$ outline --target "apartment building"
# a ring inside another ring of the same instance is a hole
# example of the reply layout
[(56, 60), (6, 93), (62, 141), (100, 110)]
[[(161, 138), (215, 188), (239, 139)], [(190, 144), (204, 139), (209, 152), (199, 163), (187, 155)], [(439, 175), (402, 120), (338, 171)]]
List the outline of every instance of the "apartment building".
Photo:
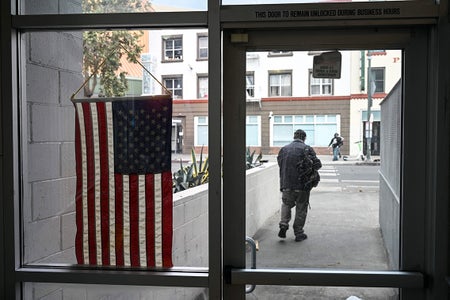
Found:
[[(285, 51), (248, 52), (246, 70), (246, 146), (266, 154), (276, 154), (279, 148), (291, 140), (295, 129), (302, 128), (307, 132), (307, 142), (323, 154), (329, 153), (328, 145), (334, 133), (338, 132), (346, 140), (341, 153), (348, 155), (357, 155), (361, 149), (366, 149), (366, 137), (371, 135), (371, 153), (379, 156), (380, 111), (379, 104), (401, 76), (401, 53), (397, 50), (341, 51), (341, 71), (340, 78), (313, 78), (313, 59), (322, 52), (312, 51)], [(148, 32), (150, 48), (149, 52), (143, 55), (145, 61), (152, 61), (148, 65), (154, 74), (174, 94), (173, 133), (173, 152), (189, 152), (192, 147), (199, 149), (208, 145), (208, 67), (208, 36), (206, 30), (192, 30), (165, 30)], [(144, 73), (143, 94), (153, 94), (163, 91), (159, 84)], [(371, 83), (371, 111), (368, 117), (368, 79)], [(368, 78), (369, 68), (372, 77)]]

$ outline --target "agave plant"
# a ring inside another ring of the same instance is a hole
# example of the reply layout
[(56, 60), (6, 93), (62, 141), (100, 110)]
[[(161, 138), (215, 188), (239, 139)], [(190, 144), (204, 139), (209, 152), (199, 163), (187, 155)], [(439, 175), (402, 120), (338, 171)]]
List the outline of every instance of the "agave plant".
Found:
[(260, 153), (254, 160), (255, 150), (251, 153), (250, 152), (250, 148), (247, 148), (246, 153), (246, 169), (250, 169), (258, 166), (262, 164), (261, 159), (262, 159), (262, 155), (260, 151)]
[(208, 156), (203, 162), (203, 146), (201, 149), (200, 158), (198, 162), (195, 153), (194, 149), (191, 150), (191, 164), (184, 167), (181, 158), (180, 161), (180, 169), (173, 174), (173, 192), (175, 193), (193, 187), (203, 184), (208, 182), (209, 177), (208, 168), (209, 167)]
[[(188, 189), (192, 187), (198, 186), (208, 182), (209, 180), (209, 174), (208, 169), (209, 165), (208, 156), (203, 161), (203, 146), (200, 153), (199, 161), (198, 162), (193, 147), (191, 150), (191, 164), (184, 166), (182, 161), (180, 158), (180, 169), (173, 174), (173, 191), (174, 193)], [(250, 152), (250, 148), (247, 148), (246, 153), (246, 169), (250, 169), (259, 166), (263, 163), (262, 159), (262, 155), (260, 152), (255, 159), (255, 151)]]

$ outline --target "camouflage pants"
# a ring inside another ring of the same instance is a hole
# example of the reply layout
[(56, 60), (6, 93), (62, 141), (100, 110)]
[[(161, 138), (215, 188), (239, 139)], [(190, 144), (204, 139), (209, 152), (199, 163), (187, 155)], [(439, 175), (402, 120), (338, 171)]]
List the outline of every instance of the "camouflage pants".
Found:
[(291, 210), (295, 205), (295, 217), (293, 225), (294, 234), (296, 236), (304, 232), (303, 228), (305, 224), (309, 202), (310, 192), (298, 190), (286, 190), (282, 192), (281, 218), (279, 226), (287, 228), (289, 227), (289, 223), (291, 219)]

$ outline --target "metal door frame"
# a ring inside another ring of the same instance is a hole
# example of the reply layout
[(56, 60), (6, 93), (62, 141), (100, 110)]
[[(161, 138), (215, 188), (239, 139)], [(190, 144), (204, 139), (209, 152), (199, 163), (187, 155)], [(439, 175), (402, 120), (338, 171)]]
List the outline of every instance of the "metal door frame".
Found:
[[(322, 28), (318, 29), (282, 29), (278, 28), (266, 29), (235, 29), (225, 30), (223, 36), (223, 206), (223, 255), (225, 270), (224, 299), (244, 299), (245, 284), (266, 285), (282, 285), (317, 286), (401, 287), (401, 299), (423, 299), (425, 292), (425, 258), (426, 228), (422, 225), (426, 223), (426, 187), (420, 182), (425, 182), (429, 171), (426, 155), (430, 150), (428, 145), (414, 143), (414, 137), (434, 134), (426, 126), (431, 103), (427, 90), (429, 77), (427, 64), (428, 58), (428, 32), (424, 29), (404, 27), (393, 27), (389, 28), (339, 29)], [(403, 75), (403, 99), (409, 99), (403, 103), (402, 166), (402, 180), (401, 199), (409, 199), (402, 202), (401, 213), (401, 254), (400, 271), (323, 270), (287, 269), (247, 269), (245, 265), (244, 241), (245, 237), (245, 169), (242, 163), (245, 158), (245, 119), (246, 109), (245, 94), (246, 54), (247, 50), (258, 51), (287, 50), (326, 50), (403, 49), (404, 56)]]

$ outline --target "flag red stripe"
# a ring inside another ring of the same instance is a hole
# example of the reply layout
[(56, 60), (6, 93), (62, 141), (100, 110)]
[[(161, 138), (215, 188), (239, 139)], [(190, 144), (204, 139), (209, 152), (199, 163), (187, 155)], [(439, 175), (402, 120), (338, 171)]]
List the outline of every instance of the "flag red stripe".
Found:
[(92, 121), (91, 111), (89, 103), (83, 103), (83, 111), (85, 124), (86, 146), (87, 181), (88, 185), (87, 186), (88, 224), (88, 234), (89, 256), (89, 264), (97, 265), (96, 233), (95, 222), (96, 215), (95, 217), (95, 164), (94, 149)]
[(81, 141), (80, 142), (81, 136), (79, 122), (79, 116), (77, 110), (75, 110), (75, 149), (76, 171), (76, 193), (75, 197), (76, 215), (76, 224), (77, 230), (75, 240), (75, 249), (76, 257), (78, 264), (84, 264), (83, 245), (83, 222), (82, 183), (82, 164)]
[(108, 133), (105, 102), (97, 102), (98, 125), (100, 164), (100, 194), (101, 234), (102, 256), (102, 265), (110, 265), (110, 247), (109, 224), (109, 173), (108, 150)]
[(131, 266), (140, 266), (139, 245), (139, 206), (138, 202), (139, 194), (138, 195), (139, 188), (138, 175), (134, 174), (129, 175), (129, 196), (130, 202), (129, 206), (130, 214), (130, 222), (129, 226), (130, 230), (130, 260)]
[(151, 267), (155, 266), (155, 232), (154, 216), (155, 212), (154, 199), (154, 174), (147, 174), (145, 177), (145, 183), (146, 213), (146, 241), (147, 245), (146, 249), (147, 257), (147, 266)]
[(124, 255), (123, 232), (123, 180), (121, 174), (115, 174), (115, 225), (116, 257), (116, 266), (124, 266)]
[(172, 236), (173, 232), (172, 227), (173, 209), (172, 192), (172, 175), (170, 171), (162, 172), (162, 193), (163, 197), (162, 202), (162, 252), (163, 258), (162, 256), (163, 267), (173, 267), (172, 258)]

